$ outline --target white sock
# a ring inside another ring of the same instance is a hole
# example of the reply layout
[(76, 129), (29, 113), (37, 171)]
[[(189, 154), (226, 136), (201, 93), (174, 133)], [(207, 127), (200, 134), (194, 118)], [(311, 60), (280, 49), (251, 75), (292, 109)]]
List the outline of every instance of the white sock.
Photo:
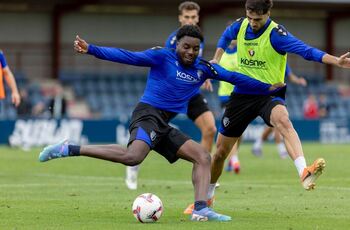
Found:
[(130, 166), (132, 170), (138, 172), (140, 167), (140, 163), (139, 165), (131, 166)]
[(209, 184), (208, 192), (207, 197), (207, 199), (210, 199), (214, 197), (215, 191), (216, 183), (212, 184)]
[(283, 154), (283, 153), (287, 152), (285, 145), (282, 141), (281, 143), (277, 144), (277, 146), (279, 154)]
[(233, 155), (230, 160), (232, 163), (238, 162), (239, 161), (238, 156), (239, 155)]
[(254, 143), (253, 147), (254, 149), (258, 149), (262, 148), (262, 142), (263, 144), (262, 138), (257, 138)]
[(306, 166), (306, 162), (304, 156), (301, 156), (297, 157), (294, 161), (294, 163), (298, 172), (299, 176), (301, 176), (303, 172), (304, 168), (308, 167)]

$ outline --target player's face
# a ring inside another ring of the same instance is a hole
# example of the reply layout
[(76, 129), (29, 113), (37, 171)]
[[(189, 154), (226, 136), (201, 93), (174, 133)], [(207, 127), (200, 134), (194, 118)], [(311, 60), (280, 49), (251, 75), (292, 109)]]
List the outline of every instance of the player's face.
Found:
[(181, 15), (179, 15), (179, 21), (181, 24), (181, 26), (188, 25), (197, 25), (199, 21), (199, 17), (198, 12), (197, 10), (183, 10)]
[(250, 25), (254, 32), (256, 32), (260, 30), (266, 23), (270, 15), (270, 14), (269, 10), (266, 14), (262, 14), (262, 15), (252, 11), (248, 10), (246, 11), (246, 15)]
[(180, 39), (177, 43), (176, 50), (177, 53), (180, 58), (181, 63), (186, 66), (191, 65), (194, 63), (199, 54), (200, 46), (200, 39), (188, 36), (184, 36), (184, 37)]

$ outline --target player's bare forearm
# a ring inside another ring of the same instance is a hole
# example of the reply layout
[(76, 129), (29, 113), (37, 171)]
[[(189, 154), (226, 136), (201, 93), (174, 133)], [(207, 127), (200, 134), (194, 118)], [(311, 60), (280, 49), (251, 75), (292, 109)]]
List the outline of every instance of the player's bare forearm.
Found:
[(3, 70), (4, 74), (4, 77), (7, 84), (10, 87), (11, 91), (12, 103), (16, 106), (18, 106), (20, 103), (20, 97), (17, 86), (14, 76), (12, 72), (9, 68), (8, 66)]
[(217, 65), (218, 62), (219, 63), (224, 52), (225, 51), (221, 48), (217, 48), (212, 61), (215, 61)]
[(343, 68), (350, 68), (350, 52), (348, 52), (338, 57), (329, 54), (325, 54), (322, 58), (322, 62), (326, 64), (329, 64), (337, 66)]
[(11, 70), (10, 71), (9, 67), (6, 67), (4, 70), (4, 74), (5, 80), (7, 84), (10, 88), (12, 93), (18, 93), (17, 85), (13, 74)]

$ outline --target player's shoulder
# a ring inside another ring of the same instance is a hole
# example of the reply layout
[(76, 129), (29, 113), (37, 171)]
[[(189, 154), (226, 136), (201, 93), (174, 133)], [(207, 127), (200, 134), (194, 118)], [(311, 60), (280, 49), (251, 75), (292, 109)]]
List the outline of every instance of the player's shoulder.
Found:
[(160, 50), (165, 48), (161, 46), (154, 46), (156, 47), (152, 47), (151, 50)]
[(283, 36), (288, 36), (288, 32), (286, 28), (282, 25), (281, 24), (277, 24), (276, 27), (273, 28), (273, 31), (277, 33), (278, 35)]
[(204, 59), (200, 58), (199, 59), (199, 65), (203, 66), (204, 67), (214, 75), (218, 75), (218, 73), (214, 66), (208, 61)]
[(153, 55), (166, 57), (164, 56), (174, 56), (175, 54), (175, 49), (167, 47), (157, 46), (150, 48), (149, 50), (152, 54)]
[(239, 17), (241, 18), (237, 18), (234, 23), (242, 23), (245, 18), (246, 17)]
[(3, 55), (3, 52), (0, 48), (0, 54)]

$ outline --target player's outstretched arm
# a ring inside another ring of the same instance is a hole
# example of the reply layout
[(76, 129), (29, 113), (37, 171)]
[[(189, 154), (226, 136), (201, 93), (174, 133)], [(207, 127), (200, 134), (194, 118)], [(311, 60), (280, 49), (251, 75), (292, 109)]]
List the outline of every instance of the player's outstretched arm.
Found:
[(329, 54), (325, 54), (322, 58), (322, 62), (326, 64), (330, 64), (343, 68), (350, 68), (350, 52), (348, 52), (338, 57)]
[(94, 56), (97, 58), (101, 59), (130, 65), (150, 67), (158, 64), (162, 62), (163, 53), (163, 49), (151, 49), (139, 52), (135, 52), (119, 48), (97, 46), (92, 44), (88, 44), (85, 40), (81, 39), (77, 34), (74, 44), (74, 50), (79, 53), (84, 54), (89, 54)]
[(257, 93), (265, 95), (268, 94), (278, 91), (280, 89), (285, 86), (285, 83), (278, 83), (273, 85), (265, 83), (245, 75), (237, 72), (228, 71), (216, 64), (211, 64), (207, 63), (205, 64), (209, 67), (210, 73), (211, 71), (210, 78), (211, 78), (222, 81), (225, 81), (242, 88), (249, 89), (254, 91)]

